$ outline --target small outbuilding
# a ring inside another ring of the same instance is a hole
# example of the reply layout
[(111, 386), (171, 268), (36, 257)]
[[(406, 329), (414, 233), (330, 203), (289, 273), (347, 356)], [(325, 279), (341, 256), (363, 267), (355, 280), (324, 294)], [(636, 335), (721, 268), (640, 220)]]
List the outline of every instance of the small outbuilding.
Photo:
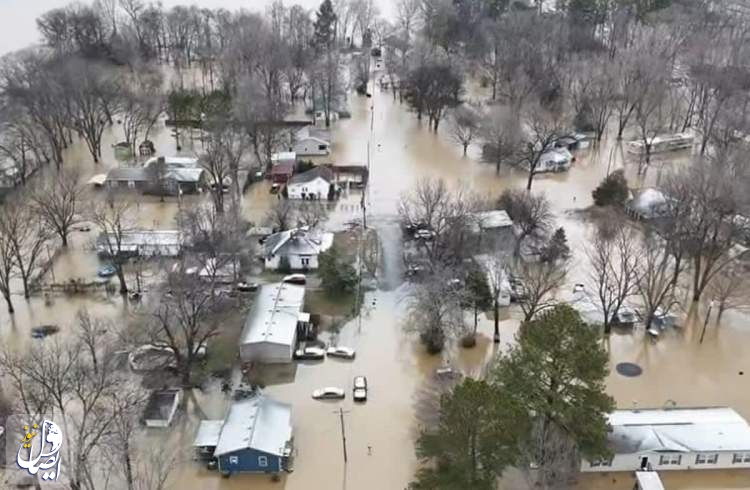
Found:
[(515, 243), (514, 223), (505, 210), (491, 210), (473, 213), (470, 220), (471, 231), (475, 235), (478, 247), (480, 251), (493, 250), (512, 250)]
[(291, 420), (291, 406), (274, 400), (266, 396), (261, 394), (233, 402), (224, 420), (205, 420), (200, 423), (193, 446), (199, 459), (207, 459), (208, 454), (216, 460), (218, 469), (222, 474), (229, 475), (236, 473), (280, 473), (288, 470), (293, 448), (293, 430)]
[(240, 357), (243, 362), (278, 363), (288, 363), (292, 361), (294, 350), (296, 346), (300, 319), (303, 309), (305, 293), (305, 286), (284, 283), (277, 283), (260, 286), (255, 302), (246, 319), (240, 342)]
[(290, 151), (294, 152), (297, 156), (325, 156), (329, 154), (331, 145), (330, 134), (316, 128), (309, 126), (298, 131), (294, 136), (292, 145)]
[(153, 391), (148, 400), (144, 410), (143, 419), (147, 427), (158, 428), (165, 428), (170, 425), (177, 411), (181, 397), (181, 390), (177, 389)]
[(297, 156), (295, 152), (283, 152), (279, 153), (276, 153), (271, 156), (271, 167), (270, 176), (273, 183), (280, 184), (286, 184), (293, 174), (296, 166)]
[(628, 213), (636, 219), (647, 220), (651, 220), (665, 216), (669, 211), (669, 201), (666, 195), (658, 189), (649, 187), (636, 191), (633, 196), (626, 204), (626, 209)]
[(101, 233), (98, 238), (96, 246), (98, 254), (105, 257), (111, 256), (113, 252), (130, 256), (150, 257), (154, 256), (175, 257), (181, 253), (183, 244), (183, 234), (177, 230), (141, 230), (137, 231), (124, 232), (118, 237)]

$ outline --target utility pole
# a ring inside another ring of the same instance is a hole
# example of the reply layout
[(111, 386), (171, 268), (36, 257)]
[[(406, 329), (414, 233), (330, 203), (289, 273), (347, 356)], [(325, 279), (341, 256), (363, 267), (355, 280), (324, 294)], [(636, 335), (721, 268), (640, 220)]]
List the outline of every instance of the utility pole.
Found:
[(339, 408), (339, 411), (334, 413), (338, 413), (340, 418), (341, 430), (342, 443), (343, 451), (343, 458), (346, 466), (348, 460), (347, 449), (344, 418), (344, 414), (349, 412), (344, 412), (342, 408)]

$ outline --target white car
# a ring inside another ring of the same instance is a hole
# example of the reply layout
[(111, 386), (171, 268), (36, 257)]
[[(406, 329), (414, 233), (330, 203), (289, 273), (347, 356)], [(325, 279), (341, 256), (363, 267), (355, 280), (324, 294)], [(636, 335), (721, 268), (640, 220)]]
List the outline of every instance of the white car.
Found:
[(356, 353), (354, 349), (346, 347), (340, 346), (331, 347), (327, 348), (327, 355), (330, 357), (335, 357), (347, 359), (354, 359)]
[(312, 396), (313, 399), (345, 399), (345, 392), (343, 389), (335, 387), (325, 387), (313, 391)]
[(320, 360), (324, 358), (327, 352), (324, 349), (316, 347), (308, 347), (303, 349), (297, 349), (295, 352), (294, 357), (299, 360)]
[(353, 400), (359, 402), (363, 402), (367, 400), (368, 389), (367, 380), (366, 376), (355, 376), (353, 384)]
[(435, 236), (436, 235), (434, 231), (427, 229), (418, 229), (414, 234), (414, 239), (432, 240)]

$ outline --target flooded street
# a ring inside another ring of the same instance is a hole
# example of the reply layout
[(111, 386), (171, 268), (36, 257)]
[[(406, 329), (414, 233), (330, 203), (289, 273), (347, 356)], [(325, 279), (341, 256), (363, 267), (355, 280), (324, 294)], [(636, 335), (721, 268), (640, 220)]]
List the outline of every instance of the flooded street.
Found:
[[(442, 355), (428, 356), (414, 335), (405, 333), (407, 284), (403, 283), (402, 236), (397, 215), (399, 199), (420, 180), (442, 178), (452, 187), (463, 185), (493, 201), (506, 189), (525, 187), (526, 174), (504, 167), (497, 174), (493, 165), (479, 163), (477, 147), (466, 158), (444, 129), (435, 135), (389, 93), (376, 87), (371, 98), (350, 95), (351, 118), (338, 122), (333, 129), (333, 151), (329, 160), (338, 165), (370, 165), (370, 182), (365, 198), (368, 227), (376, 229), (382, 246), (377, 290), (366, 293), (361, 316), (342, 326), (337, 342), (357, 350), (355, 361), (296, 362), (288, 371), (269, 378), (264, 393), (292, 406), (295, 448), (293, 472), (274, 482), (267, 476), (235, 475), (227, 479), (184, 456), (176, 470), (174, 488), (217, 490), (308, 490), (312, 489), (403, 490), (412, 479), (416, 465), (414, 442), (418, 428), (418, 393), (432, 382), (436, 368), (449, 365), (470, 376), (481, 376), (494, 357), (513, 343), (522, 314), (514, 307), (501, 311), (500, 344), (492, 343), (492, 319), (481, 314), (477, 344), (472, 350), (450, 345)], [(620, 408), (642, 407), (728, 405), (750, 421), (750, 355), (750, 325), (746, 316), (728, 313), (718, 328), (711, 319), (702, 345), (699, 341), (706, 307), (699, 306), (680, 327), (666, 332), (656, 343), (645, 338), (642, 328), (630, 333), (614, 332), (606, 343), (611, 359), (607, 388)], [(632, 188), (657, 184), (671, 168), (684, 163), (684, 155), (650, 168), (645, 176), (637, 175), (637, 165), (625, 163), (622, 147), (607, 136), (598, 147), (581, 151), (569, 172), (536, 176), (532, 192), (543, 192), (550, 200), (559, 226), (564, 226), (574, 258), (567, 284), (582, 282), (586, 274), (584, 250), (593, 227), (583, 212), (592, 205), (591, 192), (608, 173), (624, 166)], [(25, 302), (19, 283), (15, 295), (16, 313), (10, 316), (0, 304), (0, 341), (22, 352), (34, 341), (28, 333), (33, 326), (60, 324), (62, 337), (69, 334), (79, 309), (112, 322), (114, 328), (123, 328), (141, 306), (105, 292), (84, 296), (38, 295)], [(44, 281), (60, 283), (79, 278), (94, 279), (101, 264), (93, 249), (97, 231), (73, 231), (71, 245), (57, 256)], [(121, 195), (132, 203), (132, 226), (147, 229), (175, 229), (179, 209), (208, 201), (208, 195), (161, 199), (131, 193)], [(170, 431), (170, 442), (188, 454), (200, 416), (221, 419), (230, 401), (217, 384), (208, 384)], [(13, 0), (0, 3), (0, 24), (5, 51), (31, 43), (29, 20), (45, 10), (60, 5), (59, 0), (42, 0), (28, 8)], [(661, 473), (667, 489), (674, 490), (750, 489), (750, 472), (708, 471), (693, 473)], [(94, 166), (84, 144), (78, 143), (65, 152), (65, 165), (79, 170), (81, 183), (118, 165), (110, 146), (123, 138), (118, 126), (105, 133), (103, 163)], [(269, 181), (252, 184), (242, 196), (241, 212), (244, 219), (260, 225), (278, 197), (269, 192)], [(360, 194), (353, 190), (332, 206), (327, 226), (338, 231), (361, 219)], [(628, 474), (582, 475), (579, 489), (632, 489), (634, 479)], [(160, 120), (152, 137), (160, 154), (190, 156), (200, 153), (200, 144), (183, 141), (183, 150), (177, 154), (173, 137)], [(326, 386), (342, 387), (348, 395), (341, 403), (312, 400), (311, 391)], [(369, 401), (356, 405), (351, 401), (352, 379), (360, 375), (368, 376)], [(202, 1), (200, 6), (232, 8), (250, 6), (256, 10), (271, 2)], [(629, 379), (614, 372), (618, 362), (637, 363), (644, 373)], [(522, 490), (517, 476), (511, 471), (499, 488)], [(107, 192), (88, 187), (87, 199), (102, 202)], [(347, 463), (344, 459), (340, 407), (343, 411)], [(381, 2), (381, 10), (389, 15), (396, 0)], [(165, 433), (149, 430), (145, 435), (157, 442)], [(315, 8), (319, 0), (304, 0), (304, 7)], [(240, 331), (242, 323), (225, 328)], [(181, 2), (167, 0), (165, 8)]]

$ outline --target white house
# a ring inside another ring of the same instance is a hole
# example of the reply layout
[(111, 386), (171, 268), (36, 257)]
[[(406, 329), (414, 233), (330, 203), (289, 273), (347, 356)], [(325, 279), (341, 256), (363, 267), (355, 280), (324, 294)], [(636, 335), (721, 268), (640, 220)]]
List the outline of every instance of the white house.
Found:
[(294, 135), (293, 142), (290, 151), (292, 151), (298, 156), (325, 156), (329, 154), (331, 145), (329, 136), (322, 131), (308, 126), (303, 128)]
[(282, 363), (291, 362), (297, 339), (297, 330), (304, 303), (305, 287), (286, 283), (262, 285), (257, 295), (256, 301), (246, 319), (240, 342), (240, 357), (243, 362)]
[(733, 409), (725, 407), (700, 407), (696, 408), (673, 408), (617, 410), (608, 415), (609, 429), (608, 439), (613, 458), (606, 460), (582, 461), (581, 472), (627, 472), (652, 469), (658, 471), (679, 470), (750, 469), (750, 425)]
[(289, 199), (326, 200), (331, 186), (334, 182), (334, 176), (333, 172), (330, 168), (322, 166), (317, 166), (305, 172), (292, 176), (287, 183), (287, 195)]
[(306, 228), (298, 228), (277, 233), (268, 237), (264, 245), (265, 268), (272, 270), (278, 270), (283, 264), (283, 258), (287, 260), (290, 270), (316, 270), (318, 266), (318, 258), (319, 254), (329, 249), (333, 243), (333, 233), (319, 233), (311, 231)]

